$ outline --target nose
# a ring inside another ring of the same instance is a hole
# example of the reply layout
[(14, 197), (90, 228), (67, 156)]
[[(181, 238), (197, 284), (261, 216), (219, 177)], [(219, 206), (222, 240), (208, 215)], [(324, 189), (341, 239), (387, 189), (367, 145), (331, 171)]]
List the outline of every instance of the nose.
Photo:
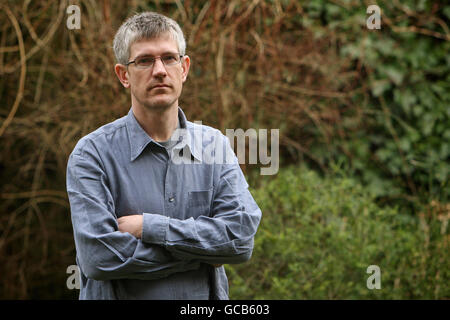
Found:
[(161, 59), (159, 59), (159, 58), (155, 60), (153, 67), (153, 75), (156, 77), (162, 77), (167, 75), (167, 72), (163, 63)]

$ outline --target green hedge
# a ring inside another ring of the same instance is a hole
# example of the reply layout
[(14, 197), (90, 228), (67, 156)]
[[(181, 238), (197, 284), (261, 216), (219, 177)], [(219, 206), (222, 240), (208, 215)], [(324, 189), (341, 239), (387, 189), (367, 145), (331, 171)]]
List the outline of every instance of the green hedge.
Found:
[[(230, 282), (230, 299), (407, 299), (450, 298), (449, 281), (448, 234), (445, 219), (435, 209), (413, 218), (398, 208), (381, 207), (374, 202), (375, 196), (354, 180), (337, 173), (324, 178), (305, 168), (285, 168), (273, 179), (264, 181), (252, 193), (264, 214), (255, 241), (255, 246), (252, 259), (245, 264), (226, 266)], [(381, 270), (381, 290), (369, 290), (366, 285), (369, 276), (366, 272), (369, 265), (378, 265)]]
[[(448, 180), (450, 169), (449, 157), (450, 153), (450, 65), (449, 61), (450, 37), (445, 23), (450, 17), (450, 6), (448, 1), (376, 1), (381, 10), (381, 30), (370, 30), (366, 29), (366, 20), (369, 16), (364, 9), (370, 4), (353, 3), (345, 1), (338, 4), (323, 0), (308, 1), (304, 24), (318, 36), (325, 38), (335, 34), (339, 41), (338, 51), (341, 59), (350, 58), (354, 61), (354, 68), (360, 72), (363, 91), (353, 96), (352, 101), (361, 107), (360, 122), (352, 122), (348, 113), (339, 125), (349, 135), (342, 139), (333, 139), (333, 146), (316, 144), (312, 154), (326, 162), (333, 158), (351, 162), (352, 168), (356, 170), (364, 181), (380, 196), (388, 198), (427, 201), (431, 197), (442, 202), (448, 202), (449, 196)], [(350, 133), (351, 123), (358, 129)]]

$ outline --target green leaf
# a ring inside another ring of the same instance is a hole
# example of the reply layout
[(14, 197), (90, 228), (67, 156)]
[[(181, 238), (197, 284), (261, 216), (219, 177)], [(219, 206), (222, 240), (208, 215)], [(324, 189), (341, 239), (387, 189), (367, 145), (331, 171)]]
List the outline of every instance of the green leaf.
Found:
[(385, 80), (377, 80), (371, 82), (371, 90), (374, 96), (377, 97), (382, 95), (383, 93), (391, 88), (391, 84), (389, 81)]

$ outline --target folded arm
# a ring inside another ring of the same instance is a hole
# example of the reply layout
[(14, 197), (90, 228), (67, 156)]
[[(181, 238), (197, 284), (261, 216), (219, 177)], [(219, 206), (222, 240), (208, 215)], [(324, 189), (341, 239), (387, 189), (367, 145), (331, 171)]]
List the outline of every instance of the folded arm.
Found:
[(242, 263), (251, 258), (254, 237), (261, 218), (261, 212), (250, 193), (248, 189), (248, 185), (235, 156), (234, 162), (218, 166), (220, 171), (219, 179), (214, 188), (213, 202), (211, 208), (211, 216), (200, 216), (195, 219), (191, 218), (182, 220), (156, 214), (144, 213), (143, 218), (142, 239), (145, 243), (161, 245), (165, 248), (175, 257), (188, 261), (193, 259), (203, 262), (217, 265), (222, 264)]
[(98, 280), (119, 279), (123, 278), (148, 280), (162, 278), (176, 272), (197, 269), (200, 265), (198, 261), (186, 260), (175, 258), (161, 245), (144, 242), (129, 233), (124, 233), (119, 231), (117, 218), (115, 214), (114, 201), (109, 189), (106, 176), (98, 156), (93, 152), (73, 153), (69, 159), (67, 169), (67, 188), (71, 209), (71, 214), (79, 267), (86, 276)]

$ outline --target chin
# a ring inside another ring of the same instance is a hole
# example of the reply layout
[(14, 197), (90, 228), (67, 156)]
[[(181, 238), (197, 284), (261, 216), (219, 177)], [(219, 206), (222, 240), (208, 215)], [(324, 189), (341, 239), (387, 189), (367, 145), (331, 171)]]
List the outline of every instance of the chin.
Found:
[(171, 99), (163, 99), (156, 101), (154, 100), (145, 102), (144, 105), (147, 109), (156, 110), (154, 109), (164, 110), (168, 109), (172, 106), (175, 101)]
[(164, 111), (168, 109), (173, 106), (173, 104), (177, 102), (177, 97), (173, 95), (167, 94), (159, 94), (155, 95), (148, 95), (144, 96), (140, 99), (134, 95), (134, 98), (138, 104), (142, 106), (146, 109), (150, 111), (152, 111), (159, 110)]

